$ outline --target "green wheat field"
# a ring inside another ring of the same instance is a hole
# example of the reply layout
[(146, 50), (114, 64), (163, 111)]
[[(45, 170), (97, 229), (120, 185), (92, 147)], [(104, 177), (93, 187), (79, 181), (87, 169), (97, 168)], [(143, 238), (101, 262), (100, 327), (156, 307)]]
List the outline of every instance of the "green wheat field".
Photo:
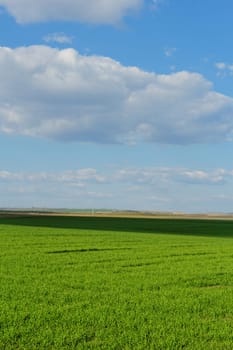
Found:
[(202, 350), (213, 349), (233, 350), (233, 221), (184, 219), (117, 218), (103, 217), (29, 216), (24, 217), (0, 218), (0, 350), (46, 349), (51, 350), (74, 349), (87, 350), (98, 349), (108, 350), (193, 349)]

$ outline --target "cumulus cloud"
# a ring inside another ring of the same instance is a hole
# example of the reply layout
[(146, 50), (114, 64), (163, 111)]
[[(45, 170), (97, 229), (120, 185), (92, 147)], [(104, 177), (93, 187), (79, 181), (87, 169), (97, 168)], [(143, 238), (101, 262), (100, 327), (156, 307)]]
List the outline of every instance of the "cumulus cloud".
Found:
[(164, 50), (164, 54), (166, 57), (170, 57), (174, 55), (174, 54), (177, 50), (177, 48), (173, 47), (171, 48), (165, 48)]
[(184, 170), (178, 173), (178, 178), (182, 181), (194, 184), (222, 184), (226, 182), (229, 177), (233, 177), (233, 171), (228, 171), (224, 169), (216, 169), (215, 171), (209, 172), (201, 170)]
[(90, 182), (95, 183), (104, 183), (106, 180), (105, 176), (100, 174), (96, 169), (90, 168), (82, 168), (84, 169), (64, 171), (59, 173), (40, 172), (36, 173), (10, 172), (5, 170), (0, 170), (0, 180), (17, 181), (35, 182), (39, 182), (43, 181), (50, 182), (74, 183), (82, 185), (84, 183)]
[(174, 176), (175, 170), (170, 168), (166, 168), (160, 167), (162, 168), (127, 168), (118, 170), (114, 175), (114, 180), (122, 182), (133, 183), (138, 186), (147, 184), (148, 185), (152, 185), (152, 186), (158, 183), (158, 180), (160, 183), (165, 182), (166, 182)]
[(229, 179), (233, 179), (233, 170), (219, 169), (215, 169), (211, 171), (207, 171), (199, 169), (168, 168), (161, 167), (157, 168), (141, 168), (135, 169), (131, 168), (127, 169), (122, 169), (116, 172), (114, 176), (115, 180), (125, 182), (145, 185), (145, 184), (153, 186), (159, 182), (161, 184), (166, 183), (177, 182), (181, 182), (189, 184), (194, 184), (213, 185), (222, 184), (226, 183)]
[(233, 74), (233, 64), (229, 64), (224, 62), (217, 62), (216, 64), (215, 62), (215, 67), (216, 67), (218, 71), (217, 75), (221, 77), (228, 76), (228, 75), (232, 76)]
[(157, 10), (158, 8), (164, 0), (151, 0), (151, 2), (149, 4), (150, 9), (153, 10)]
[(31, 0), (0, 0), (0, 6), (5, 7), (10, 14), (15, 17), (19, 23), (25, 23), (47, 21), (53, 20), (72, 21), (77, 21), (93, 23), (99, 23), (110, 24), (118, 22), (132, 10), (138, 10), (143, 4), (144, 0), (88, 0), (41, 0), (37, 1)]
[(43, 39), (44, 41), (48, 43), (53, 42), (61, 44), (71, 44), (73, 40), (73, 37), (69, 36), (62, 32), (58, 33), (53, 33), (46, 35)]
[(220, 70), (224, 70), (227, 69), (228, 65), (226, 63), (222, 62), (217, 62), (216, 64), (215, 62), (215, 67)]
[(1, 75), (0, 98), (0, 131), (4, 133), (25, 135), (67, 141), (85, 141), (99, 143), (121, 143), (152, 142), (182, 144), (225, 141), (231, 139), (233, 127), (233, 99), (217, 92), (212, 89), (212, 84), (199, 74), (185, 71), (164, 75), (146, 72), (136, 67), (127, 67), (112, 59), (100, 56), (83, 56), (73, 49), (60, 50), (46, 46), (32, 46), (13, 49), (5, 47), (0, 48), (0, 65)]
[(214, 185), (223, 184), (230, 180), (233, 180), (233, 170), (221, 169), (216, 169), (209, 171), (198, 169), (170, 168), (172, 167), (149, 167), (147, 168), (126, 168), (113, 170), (107, 176), (93, 168), (83, 168), (76, 170), (68, 170), (60, 172), (46, 172), (46, 171), (34, 173), (26, 172), (10, 172), (6, 170), (0, 170), (0, 181), (2, 181), (36, 183), (42, 182), (51, 183), (60, 183), (74, 185), (81, 187), (87, 184), (104, 185), (120, 183), (129, 184), (132, 186), (133, 191), (140, 189), (140, 186), (154, 186), (158, 184), (162, 185), (174, 182), (181, 182), (189, 184), (195, 184)]
[[(221, 201), (221, 210), (229, 210), (232, 206), (232, 196), (228, 198), (227, 194), (232, 193), (233, 175), (233, 170), (223, 169), (216, 169), (210, 170), (173, 167), (143, 167), (134, 168), (111, 168), (98, 170), (93, 168), (85, 168), (55, 172), (44, 171), (38, 172), (24, 172), (10, 171), (6, 169), (0, 169), (0, 207), (32, 207), (37, 207), (112, 208), (163, 210), (189, 210), (193, 211), (207, 210), (219, 210), (218, 197)], [(222, 207), (223, 201), (226, 208)]]

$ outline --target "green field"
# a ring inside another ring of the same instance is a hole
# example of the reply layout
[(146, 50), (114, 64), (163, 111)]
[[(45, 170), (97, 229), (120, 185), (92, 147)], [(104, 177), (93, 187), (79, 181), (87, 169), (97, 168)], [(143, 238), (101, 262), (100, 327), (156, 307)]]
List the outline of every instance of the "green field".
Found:
[(139, 350), (162, 349), (233, 350), (233, 221), (123, 218), (73, 217), (53, 217), (0, 218), (0, 350), (45, 349), (51, 350), (74, 349)]

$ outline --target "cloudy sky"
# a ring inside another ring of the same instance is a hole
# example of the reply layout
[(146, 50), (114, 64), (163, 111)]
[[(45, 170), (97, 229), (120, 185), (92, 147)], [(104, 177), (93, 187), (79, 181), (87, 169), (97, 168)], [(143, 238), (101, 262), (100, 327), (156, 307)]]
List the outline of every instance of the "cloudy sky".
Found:
[(233, 2), (229, 0), (117, 0), (0, 0), (0, 203), (0, 207), (43, 207), (135, 209), (147, 210), (201, 212), (233, 212), (233, 85), (232, 22)]

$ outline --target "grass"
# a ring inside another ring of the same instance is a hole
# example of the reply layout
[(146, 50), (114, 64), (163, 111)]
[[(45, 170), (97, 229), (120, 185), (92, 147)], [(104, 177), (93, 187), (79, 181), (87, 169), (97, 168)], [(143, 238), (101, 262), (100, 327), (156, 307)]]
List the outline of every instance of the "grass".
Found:
[(226, 350), (233, 350), (233, 222), (229, 221), (161, 219), (151, 219), (76, 217), (39, 217), (0, 218), (0, 350), (45, 349), (51, 350), (74, 349), (86, 350), (97, 349), (109, 350), (192, 349), (202, 350), (207, 349)]

